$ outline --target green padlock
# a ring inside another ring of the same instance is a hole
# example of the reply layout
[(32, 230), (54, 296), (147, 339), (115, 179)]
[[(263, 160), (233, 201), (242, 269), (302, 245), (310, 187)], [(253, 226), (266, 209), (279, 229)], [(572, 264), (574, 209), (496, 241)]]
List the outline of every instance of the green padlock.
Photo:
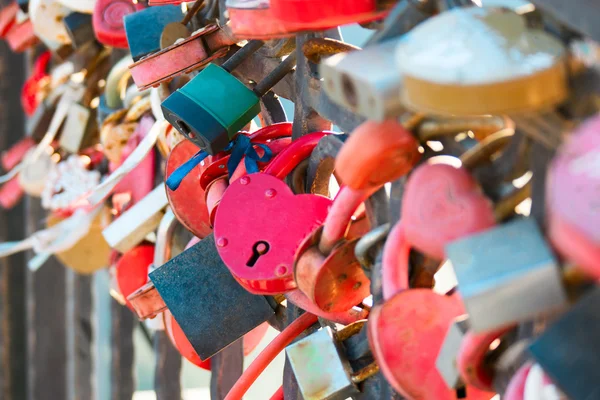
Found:
[(260, 113), (260, 98), (282, 79), (294, 68), (296, 60), (295, 53), (291, 54), (272, 71), (264, 80), (260, 82), (251, 90), (229, 73), (239, 65), (250, 55), (258, 50), (265, 43), (261, 41), (250, 41), (221, 66), (210, 64), (193, 79), (183, 87), (172, 94), (162, 104), (162, 108), (165, 119), (187, 138), (209, 154), (213, 155), (225, 149), (229, 143), (243, 127)]

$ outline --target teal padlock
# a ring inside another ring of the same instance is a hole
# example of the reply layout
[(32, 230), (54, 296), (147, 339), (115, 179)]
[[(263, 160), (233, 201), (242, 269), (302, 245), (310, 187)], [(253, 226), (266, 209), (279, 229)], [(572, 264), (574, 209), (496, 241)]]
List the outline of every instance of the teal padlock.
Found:
[(186, 85), (169, 96), (162, 104), (163, 113), (167, 121), (183, 135), (209, 154), (213, 155), (224, 150), (239, 131), (260, 113), (260, 98), (269, 91), (271, 87), (282, 79), (294, 68), (296, 60), (295, 53), (291, 54), (272, 71), (264, 80), (260, 82), (252, 89), (247, 87), (230, 73), (235, 68), (239, 65), (250, 55), (258, 50), (265, 43), (261, 41), (250, 41), (221, 66), (210, 64)]

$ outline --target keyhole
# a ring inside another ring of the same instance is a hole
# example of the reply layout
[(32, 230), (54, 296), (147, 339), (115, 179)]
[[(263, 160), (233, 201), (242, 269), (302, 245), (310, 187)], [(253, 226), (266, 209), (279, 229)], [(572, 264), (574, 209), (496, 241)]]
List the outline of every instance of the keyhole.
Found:
[(456, 398), (459, 399), (465, 399), (467, 396), (467, 390), (464, 386), (457, 389), (456, 390)]
[(247, 266), (250, 267), (254, 267), (260, 257), (269, 252), (270, 246), (267, 242), (263, 241), (258, 241), (260, 242), (255, 243), (253, 247), (253, 253), (249, 260), (248, 259)]

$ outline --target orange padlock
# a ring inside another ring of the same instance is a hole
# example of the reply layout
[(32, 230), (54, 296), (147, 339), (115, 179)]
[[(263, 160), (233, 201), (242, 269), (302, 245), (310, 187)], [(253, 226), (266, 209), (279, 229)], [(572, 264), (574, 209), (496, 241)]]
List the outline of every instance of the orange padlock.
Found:
[(388, 182), (394, 181), (408, 173), (420, 159), (419, 143), (408, 130), (395, 120), (387, 120), (383, 122), (367, 121), (356, 128), (342, 147), (335, 161), (335, 170), (337, 175), (344, 184), (354, 189), (363, 189), (380, 186)]

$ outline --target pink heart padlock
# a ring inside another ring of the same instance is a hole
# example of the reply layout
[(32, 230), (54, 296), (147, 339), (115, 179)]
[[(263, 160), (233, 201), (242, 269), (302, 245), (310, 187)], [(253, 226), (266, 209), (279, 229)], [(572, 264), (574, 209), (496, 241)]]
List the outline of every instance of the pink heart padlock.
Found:
[(492, 227), (496, 223), (491, 202), (481, 192), (474, 178), (464, 169), (442, 164), (425, 164), (416, 169), (407, 182), (402, 204), (402, 224), (408, 240), (415, 248), (429, 256), (439, 259), (443, 259), (445, 254), (444, 248), (449, 242), (473, 233)]
[(214, 226), (215, 240), (219, 254), (238, 282), (249, 291), (256, 294), (274, 294), (287, 292), (296, 288), (293, 275), (294, 255), (302, 240), (321, 224), (325, 220), (331, 200), (325, 197), (309, 194), (295, 195), (281, 179), (286, 175), (302, 160), (309, 156), (318, 142), (326, 133), (321, 132), (304, 136), (293, 143), (274, 158), (264, 172), (243, 176), (228, 187), (222, 199), (216, 215)]
[(595, 278), (600, 280), (600, 214), (598, 210), (600, 203), (600, 114), (583, 123), (568, 141), (564, 143), (551, 164), (548, 175), (547, 188), (548, 219), (549, 225), (549, 237), (554, 247), (566, 258), (573, 262), (585, 272)]

